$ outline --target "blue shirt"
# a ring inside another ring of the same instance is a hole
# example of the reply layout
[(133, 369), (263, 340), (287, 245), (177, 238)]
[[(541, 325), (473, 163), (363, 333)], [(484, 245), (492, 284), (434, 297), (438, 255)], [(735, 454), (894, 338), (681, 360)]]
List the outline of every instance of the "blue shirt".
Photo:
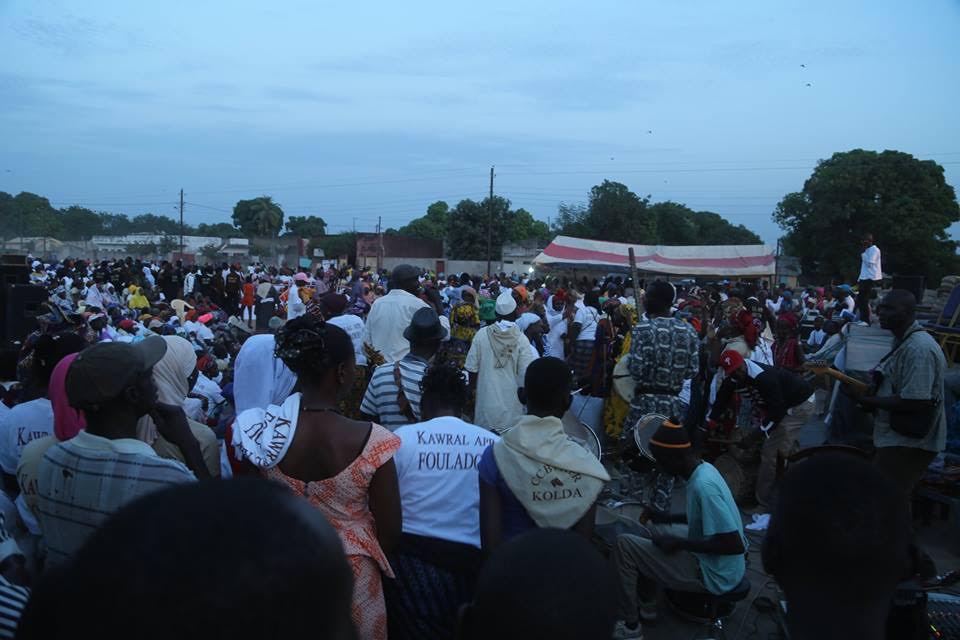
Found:
[[(694, 538), (704, 538), (735, 531), (739, 534), (746, 548), (741, 516), (727, 484), (713, 465), (703, 462), (695, 469), (686, 486), (686, 509), (689, 537)], [(727, 593), (738, 585), (745, 573), (745, 554), (723, 555), (695, 553), (702, 573), (704, 585), (711, 593), (718, 594)]]
[(505, 541), (523, 533), (537, 528), (536, 524), (519, 501), (512, 492), (499, 471), (493, 451), (493, 446), (489, 445), (485, 450), (478, 465), (479, 481), (492, 486), (497, 490), (501, 500), (502, 514), (502, 537)]

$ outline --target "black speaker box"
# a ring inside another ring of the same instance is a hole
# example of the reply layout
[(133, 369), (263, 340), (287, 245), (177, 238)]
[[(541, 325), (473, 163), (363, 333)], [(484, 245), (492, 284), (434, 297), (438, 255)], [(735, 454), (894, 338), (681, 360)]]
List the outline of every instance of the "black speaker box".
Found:
[(37, 327), (36, 317), (46, 311), (42, 306), (48, 299), (49, 295), (45, 287), (30, 285), (13, 284), (3, 287), (3, 301), (4, 319), (3, 323), (4, 333), (3, 338), (7, 340), (22, 340)]

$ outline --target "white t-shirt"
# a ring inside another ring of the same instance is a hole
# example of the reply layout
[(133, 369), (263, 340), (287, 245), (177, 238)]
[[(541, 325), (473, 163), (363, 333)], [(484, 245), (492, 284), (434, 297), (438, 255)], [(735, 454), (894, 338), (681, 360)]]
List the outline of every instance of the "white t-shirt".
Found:
[(883, 279), (881, 265), (881, 253), (879, 249), (876, 245), (872, 245), (864, 250), (861, 256), (861, 269), (858, 280), (878, 281)]
[(0, 466), (6, 474), (15, 475), (22, 451), (26, 444), (33, 440), (53, 434), (53, 422), (54, 418), (51, 402), (46, 398), (38, 398), (31, 401), (19, 404), (0, 416)]
[(343, 329), (349, 336), (354, 346), (356, 361), (357, 365), (366, 366), (367, 362), (363, 348), (363, 340), (364, 322), (360, 317), (351, 314), (349, 315), (341, 315), (330, 318), (328, 322)]
[(552, 314), (548, 314), (548, 321), (550, 328), (544, 340), (545, 355), (555, 357), (561, 359), (565, 359), (565, 349), (564, 342), (561, 337), (567, 330), (567, 326), (564, 320), (562, 312)]
[(402, 426), (393, 432), (401, 439), (401, 445), (394, 457), (400, 491), (403, 515), (403, 532), (480, 547), (479, 514), (479, 486), (477, 466), (485, 448), (500, 438), (483, 428), (467, 423), (456, 417), (446, 416), (419, 423)]
[(578, 309), (574, 318), (574, 323), (581, 324), (581, 330), (576, 339), (577, 341), (586, 340), (592, 341), (595, 340), (598, 323), (599, 313), (596, 309), (587, 306)]

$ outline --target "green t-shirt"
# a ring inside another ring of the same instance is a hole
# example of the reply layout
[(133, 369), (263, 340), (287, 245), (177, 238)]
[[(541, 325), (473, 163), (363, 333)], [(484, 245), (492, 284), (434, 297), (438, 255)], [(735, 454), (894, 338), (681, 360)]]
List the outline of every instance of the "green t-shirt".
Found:
[(480, 299), (480, 304), (479, 317), (481, 321), (492, 322), (496, 320), (496, 301), (489, 298)]
[[(727, 484), (713, 465), (703, 462), (695, 470), (687, 482), (686, 490), (688, 533), (691, 538), (703, 538), (734, 531), (738, 532), (746, 547), (741, 516)], [(729, 592), (737, 586), (743, 578), (746, 568), (744, 554), (731, 555), (695, 554), (700, 566), (704, 585), (711, 593), (719, 595)]]

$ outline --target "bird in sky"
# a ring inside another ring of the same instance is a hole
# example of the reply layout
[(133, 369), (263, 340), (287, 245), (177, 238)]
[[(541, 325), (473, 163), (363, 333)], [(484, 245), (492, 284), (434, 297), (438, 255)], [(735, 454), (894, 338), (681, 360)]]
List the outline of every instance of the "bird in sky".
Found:
[(652, 130), (648, 130), (647, 132), (648, 134), (652, 134)]
[(812, 83), (806, 83), (807, 88), (808, 87), (812, 87)]
[(807, 66), (804, 64), (799, 65), (802, 67), (800, 68), (804, 68)]

